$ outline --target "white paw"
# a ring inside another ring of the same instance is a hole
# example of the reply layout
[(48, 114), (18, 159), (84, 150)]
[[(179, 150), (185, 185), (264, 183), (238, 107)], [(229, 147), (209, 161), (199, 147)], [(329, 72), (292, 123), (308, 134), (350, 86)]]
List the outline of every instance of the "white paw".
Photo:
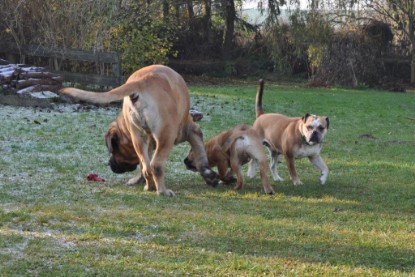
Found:
[(251, 160), (248, 165), (248, 167), (247, 176), (252, 179), (253, 178), (255, 177), (256, 173), (256, 165), (254, 161), (252, 160)]
[(296, 186), (300, 185), (304, 185), (303, 184), (299, 179), (297, 180), (293, 180), (293, 184)]
[(272, 174), (274, 181), (281, 182), (283, 182), (285, 180), (277, 174)]
[(320, 177), (320, 184), (323, 185), (325, 184), (327, 180), (328, 174), (322, 174)]
[(172, 190), (167, 189), (164, 191), (157, 191), (157, 194), (160, 195), (172, 197), (176, 195), (175, 194)]
[(141, 184), (143, 184), (145, 181), (144, 176), (143, 178), (140, 174), (139, 176), (136, 176), (128, 180), (129, 181), (125, 184), (128, 186), (133, 186)]

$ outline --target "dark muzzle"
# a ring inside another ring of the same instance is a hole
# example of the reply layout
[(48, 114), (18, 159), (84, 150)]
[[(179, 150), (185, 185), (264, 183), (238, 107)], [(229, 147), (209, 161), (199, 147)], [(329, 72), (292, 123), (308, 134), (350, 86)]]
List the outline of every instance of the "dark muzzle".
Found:
[(120, 163), (116, 161), (112, 156), (109, 161), (109, 164), (111, 169), (114, 173), (121, 174), (126, 172), (133, 171), (137, 168), (137, 164), (124, 163)]

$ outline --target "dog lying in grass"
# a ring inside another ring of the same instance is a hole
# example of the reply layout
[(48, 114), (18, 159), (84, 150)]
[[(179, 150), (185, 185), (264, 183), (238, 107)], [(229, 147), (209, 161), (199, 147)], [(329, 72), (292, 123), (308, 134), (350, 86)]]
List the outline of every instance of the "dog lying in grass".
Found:
[[(235, 179), (232, 173), (236, 173), (236, 185), (234, 189), (238, 190), (243, 188), (244, 183), (241, 171), (241, 166), (245, 164), (251, 160), (255, 163), (259, 164), (261, 180), (265, 193), (270, 194), (275, 193), (269, 182), (267, 175), (268, 165), (261, 140), (258, 134), (251, 126), (243, 124), (236, 127), (230, 130), (223, 132), (209, 140), (205, 145), (209, 166), (218, 168), (219, 178), (223, 183), (233, 183)], [(195, 171), (194, 161), (195, 157), (193, 150), (190, 151), (184, 162), (188, 169)], [(255, 171), (247, 173), (250, 178), (254, 177)]]

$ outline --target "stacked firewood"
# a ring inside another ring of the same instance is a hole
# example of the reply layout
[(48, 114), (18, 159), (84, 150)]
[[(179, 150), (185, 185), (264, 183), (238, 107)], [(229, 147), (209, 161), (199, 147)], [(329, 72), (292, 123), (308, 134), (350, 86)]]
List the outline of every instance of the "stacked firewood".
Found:
[(6, 64), (4, 65), (0, 65), (0, 85), (4, 90), (8, 90), (16, 92), (19, 94), (25, 94), (33, 92), (46, 91), (57, 91), (62, 85), (63, 78), (58, 74), (48, 72), (46, 68), (40, 67), (29, 66), (20, 64)]

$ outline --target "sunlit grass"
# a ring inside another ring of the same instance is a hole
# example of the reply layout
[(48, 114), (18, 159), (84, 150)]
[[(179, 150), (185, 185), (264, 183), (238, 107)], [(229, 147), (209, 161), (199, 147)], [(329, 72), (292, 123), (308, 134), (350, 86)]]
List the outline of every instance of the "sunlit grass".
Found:
[[(52, 110), (1, 106), (0, 161), (0, 276), (135, 276), (139, 275), (244, 276), (268, 275), (299, 276), (413, 276), (415, 272), (415, 130), (415, 95), (373, 91), (358, 91), (338, 89), (310, 89), (266, 84), (264, 110), (298, 116), (308, 112), (329, 116), (331, 123), (322, 154), (330, 169), (329, 181), (322, 187), (318, 182), (319, 172), (306, 160), (297, 160), (298, 172), (305, 185), (296, 187), (291, 184), (285, 164), (280, 164), (280, 172), (285, 181), (281, 183), (271, 182), (277, 193), (273, 196), (263, 194), (258, 176), (252, 180), (245, 176), (245, 189), (235, 192), (231, 186), (219, 185), (216, 189), (205, 185), (201, 177), (186, 170), (182, 162), (189, 148), (187, 144), (176, 146), (171, 153), (166, 170), (166, 185), (177, 193), (175, 198), (159, 197), (152, 192), (144, 192), (141, 187), (128, 187), (124, 184), (132, 174), (115, 175), (106, 166), (108, 155), (103, 139), (105, 131), (118, 112), (118, 107), (76, 111), (72, 106), (62, 106)], [(193, 107), (203, 112), (205, 116), (200, 123), (206, 139), (240, 123), (253, 123), (255, 114), (254, 103), (256, 86), (225, 86), (191, 87)], [(94, 171), (105, 179), (104, 183), (87, 182), (86, 175)]]

